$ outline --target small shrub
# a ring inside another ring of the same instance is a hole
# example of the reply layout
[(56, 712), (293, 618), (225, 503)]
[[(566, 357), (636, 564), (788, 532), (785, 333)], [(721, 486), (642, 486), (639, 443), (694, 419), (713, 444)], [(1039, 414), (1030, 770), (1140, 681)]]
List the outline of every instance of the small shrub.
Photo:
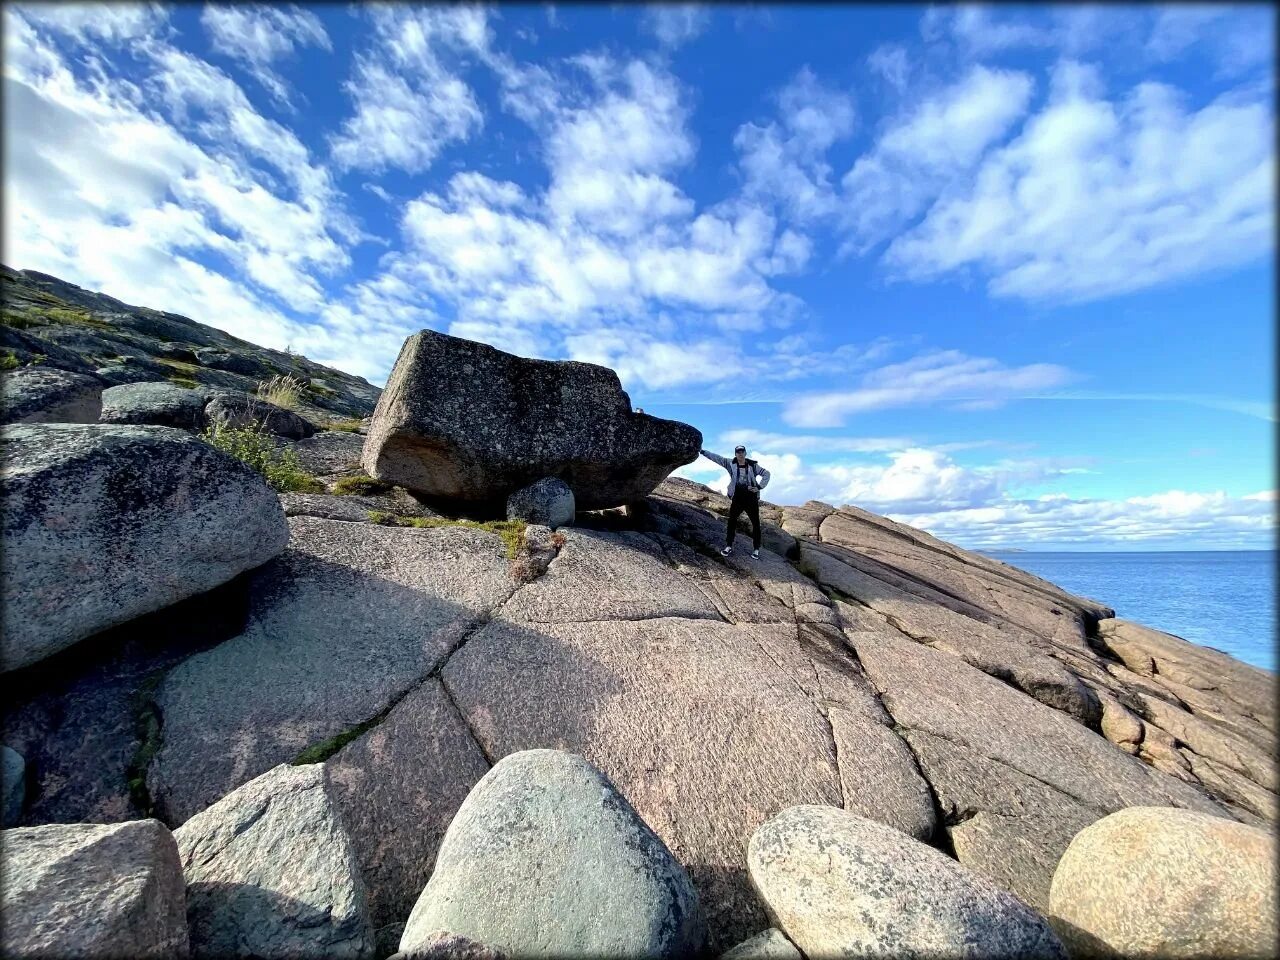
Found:
[(368, 515), (371, 521), (379, 525), (424, 528), (433, 528), (449, 526), (458, 526), (473, 529), (478, 529), (497, 534), (504, 542), (508, 559), (514, 560), (525, 548), (527, 525), (524, 520), (506, 520), (480, 521), (435, 517), (417, 517), (401, 515), (382, 511), (369, 511)]
[(266, 381), (259, 382), (256, 391), (258, 397), (279, 407), (287, 409), (297, 409), (302, 393), (305, 388), (303, 382), (289, 375), (276, 375)]
[(362, 421), (357, 419), (332, 421), (328, 424), (327, 429), (337, 431), (355, 433), (359, 433), (362, 426)]
[(342, 477), (332, 485), (332, 493), (340, 495), (370, 495), (384, 493), (391, 489), (391, 485), (365, 475)]
[(11, 349), (0, 352), (0, 370), (10, 370), (18, 368), (20, 364), (16, 356)]
[(271, 436), (263, 432), (259, 426), (233, 427), (218, 422), (202, 433), (202, 438), (216, 448), (242, 461), (263, 475), (271, 487), (278, 492), (297, 492), (320, 493), (325, 491), (324, 485), (302, 469), (296, 454), (292, 451), (279, 449)]

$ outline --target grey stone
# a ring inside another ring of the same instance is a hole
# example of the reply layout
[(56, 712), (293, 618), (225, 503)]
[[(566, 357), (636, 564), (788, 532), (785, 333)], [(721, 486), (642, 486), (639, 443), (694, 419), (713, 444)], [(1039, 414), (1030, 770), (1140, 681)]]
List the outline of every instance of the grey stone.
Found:
[(282, 408), (259, 398), (239, 391), (218, 391), (210, 393), (210, 398), (204, 408), (205, 417), (210, 424), (220, 424), (233, 428), (260, 427), (264, 432), (289, 439), (300, 440), (310, 436), (316, 432), (316, 427), (303, 417), (293, 411)]
[(161, 427), (50, 424), (9, 426), (0, 435), (3, 463), (3, 598), (0, 670), (29, 665), (101, 630), (211, 588), (265, 562), (285, 547), (289, 531), (278, 501), (261, 476), (241, 462), (180, 431)]
[(346, 825), (367, 887), (373, 923), (381, 927), (406, 920), (429, 877), (442, 839), (451, 818), (476, 783), (490, 766), (464, 721), (450, 702), (438, 679), (431, 678), (405, 696), (380, 723), (344, 747), (324, 764), (331, 792)]
[(54, 824), (4, 830), (0, 836), (4, 865), (2, 895), (4, 921), (0, 938), (0, 949), (6, 957), (163, 958), (188, 955), (188, 940), (182, 872), (174, 838), (162, 824), (152, 819), (113, 824)]
[(770, 928), (741, 943), (721, 954), (719, 960), (803, 960), (801, 954), (783, 933), (775, 928)]
[(1132, 807), (1107, 816), (1079, 833), (1071, 842), (1053, 876), (1049, 918), (1075, 956), (1097, 955), (1152, 958), (1239, 957), (1271, 957), (1280, 955), (1280, 928), (1277, 891), (1277, 841), (1274, 833), (1193, 811), (1155, 807)]
[(927, 841), (932, 837), (936, 824), (934, 799), (928, 784), (921, 775), (911, 752), (891, 728), (859, 714), (833, 708), (828, 715), (833, 730), (845, 809), (896, 828), (917, 840)]
[(1065, 952), (1046, 921), (1016, 898), (937, 851), (888, 826), (833, 807), (806, 805), (783, 810), (754, 832), (749, 845), (748, 864), (751, 880), (777, 926), (809, 957), (887, 956), (909, 958), (1014, 956), (1065, 959)]
[(156, 382), (157, 373), (126, 362), (111, 362), (96, 368), (93, 373), (99, 378), (109, 384), (116, 386), (148, 382)]
[(197, 351), (192, 345), (174, 341), (166, 341), (158, 344), (154, 347), (152, 353), (156, 356), (185, 363), (197, 363)]
[(186, 430), (202, 430), (207, 422), (204, 410), (207, 394), (202, 390), (185, 388), (163, 381), (132, 383), (108, 388), (102, 392), (101, 422), (113, 424), (143, 424), (174, 427)]
[(813, 702), (765, 649), (796, 634), (794, 624), (730, 625), (717, 620), (674, 617), (626, 621), (532, 624), (508, 620), (505, 613), (475, 634), (450, 660), (441, 674), (444, 684), (488, 757), (498, 757), (529, 748), (553, 746), (583, 755), (613, 782), (690, 873), (706, 914), (715, 951), (725, 949), (768, 925), (743, 871), (743, 853), (750, 833), (774, 811), (796, 803), (841, 803), (839, 777), (827, 723)]
[(373, 956), (374, 942), (364, 887), (349, 838), (342, 825), (320, 764), (291, 767), (283, 764), (250, 781), (186, 822), (174, 835), (183, 866), (192, 955), (196, 957), (303, 957), (363, 958)]
[(202, 347), (194, 351), (194, 361), (204, 366), (252, 377), (268, 376), (270, 372), (269, 368), (258, 358), (248, 354), (236, 352), (210, 347)]
[(0, 424), (15, 423), (96, 423), (101, 413), (104, 381), (94, 376), (37, 365), (4, 372), (0, 377)]
[(487, 945), (481, 944), (467, 937), (439, 930), (422, 938), (411, 951), (397, 951), (387, 960), (508, 960), (508, 955)]
[(510, 519), (522, 519), (554, 529), (561, 526), (572, 525), (575, 517), (575, 501), (572, 489), (561, 480), (551, 477), (545, 477), (511, 494), (506, 500), (506, 516)]
[(295, 516), (289, 519), (290, 547), (283, 555), (254, 573), (249, 585), (251, 605), (244, 633), (186, 661), (167, 675), (156, 697), (164, 722), (163, 742), (147, 779), (158, 807), (170, 822), (181, 823), (237, 786), (279, 764), (376, 719), (430, 673), (515, 586), (502, 542), (496, 534), (457, 527), (422, 529), (386, 527)]
[(6, 745), (0, 745), (0, 756), (2, 756), (2, 779), (0, 779), (3, 795), (3, 827), (15, 826), (21, 818), (25, 802), (26, 780), (25, 774), (26, 762), (22, 755)]
[(360, 463), (364, 440), (361, 435), (344, 431), (320, 431), (305, 439), (292, 443), (288, 447), (298, 458), (302, 468), (309, 473), (316, 475), (329, 475), (349, 472), (355, 470), (363, 472)]
[(482, 344), (426, 330), (407, 338), (376, 409), (362, 459), (368, 474), (428, 495), (475, 501), (502, 501), (509, 493), (545, 476), (561, 477), (574, 492), (577, 510), (590, 510), (620, 506), (643, 498), (674, 469), (697, 458), (702, 434), (688, 425), (633, 412), (616, 374), (607, 368), (580, 362), (524, 359)]
[(683, 868), (608, 779), (579, 756), (555, 750), (530, 750), (507, 756), (480, 780), (458, 811), (443, 839), (432, 876), (411, 914), (399, 948), (409, 953), (431, 934), (442, 929), (519, 957), (606, 956), (684, 957), (701, 951), (706, 937), (698, 899)]

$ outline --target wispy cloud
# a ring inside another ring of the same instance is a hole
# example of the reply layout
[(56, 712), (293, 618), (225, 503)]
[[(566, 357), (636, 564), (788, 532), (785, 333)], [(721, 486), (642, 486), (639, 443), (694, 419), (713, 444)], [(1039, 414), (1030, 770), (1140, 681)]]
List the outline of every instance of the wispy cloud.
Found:
[(685, 3), (657, 3), (645, 8), (641, 17), (641, 26), (653, 35), (664, 48), (675, 49), (691, 41), (705, 31), (711, 19), (711, 8), (705, 4)]
[(316, 14), (293, 5), (206, 4), (202, 11), (201, 20), (214, 51), (238, 62), (265, 88), (277, 103), (291, 107), (291, 89), (275, 66), (294, 55), (298, 50), (313, 46), (332, 51), (332, 42)]

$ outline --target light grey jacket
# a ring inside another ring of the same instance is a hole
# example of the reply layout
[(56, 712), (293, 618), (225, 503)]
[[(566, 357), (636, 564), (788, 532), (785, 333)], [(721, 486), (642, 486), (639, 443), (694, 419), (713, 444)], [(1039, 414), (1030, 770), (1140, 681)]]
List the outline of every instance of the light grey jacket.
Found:
[(733, 494), (733, 487), (739, 485), (740, 481), (752, 492), (758, 492), (764, 489), (769, 481), (770, 473), (763, 467), (750, 461), (740, 468), (733, 458), (725, 458), (705, 450), (700, 450), (701, 455), (724, 467), (729, 472), (731, 479), (731, 487), (728, 494)]

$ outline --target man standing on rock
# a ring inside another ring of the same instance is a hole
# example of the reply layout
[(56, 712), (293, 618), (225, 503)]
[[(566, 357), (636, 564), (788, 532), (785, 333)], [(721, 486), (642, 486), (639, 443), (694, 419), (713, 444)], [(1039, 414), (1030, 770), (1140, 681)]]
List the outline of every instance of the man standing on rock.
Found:
[(730, 489), (731, 503), (726, 536), (726, 545), (721, 552), (722, 556), (731, 556), (736, 533), (736, 524), (739, 516), (744, 510), (752, 523), (753, 546), (752, 557), (758, 560), (761, 541), (761, 530), (759, 514), (760, 492), (769, 482), (769, 472), (755, 461), (746, 458), (746, 446), (739, 444), (735, 449), (734, 458), (730, 460), (705, 450), (700, 450), (701, 455), (724, 467), (731, 476)]

